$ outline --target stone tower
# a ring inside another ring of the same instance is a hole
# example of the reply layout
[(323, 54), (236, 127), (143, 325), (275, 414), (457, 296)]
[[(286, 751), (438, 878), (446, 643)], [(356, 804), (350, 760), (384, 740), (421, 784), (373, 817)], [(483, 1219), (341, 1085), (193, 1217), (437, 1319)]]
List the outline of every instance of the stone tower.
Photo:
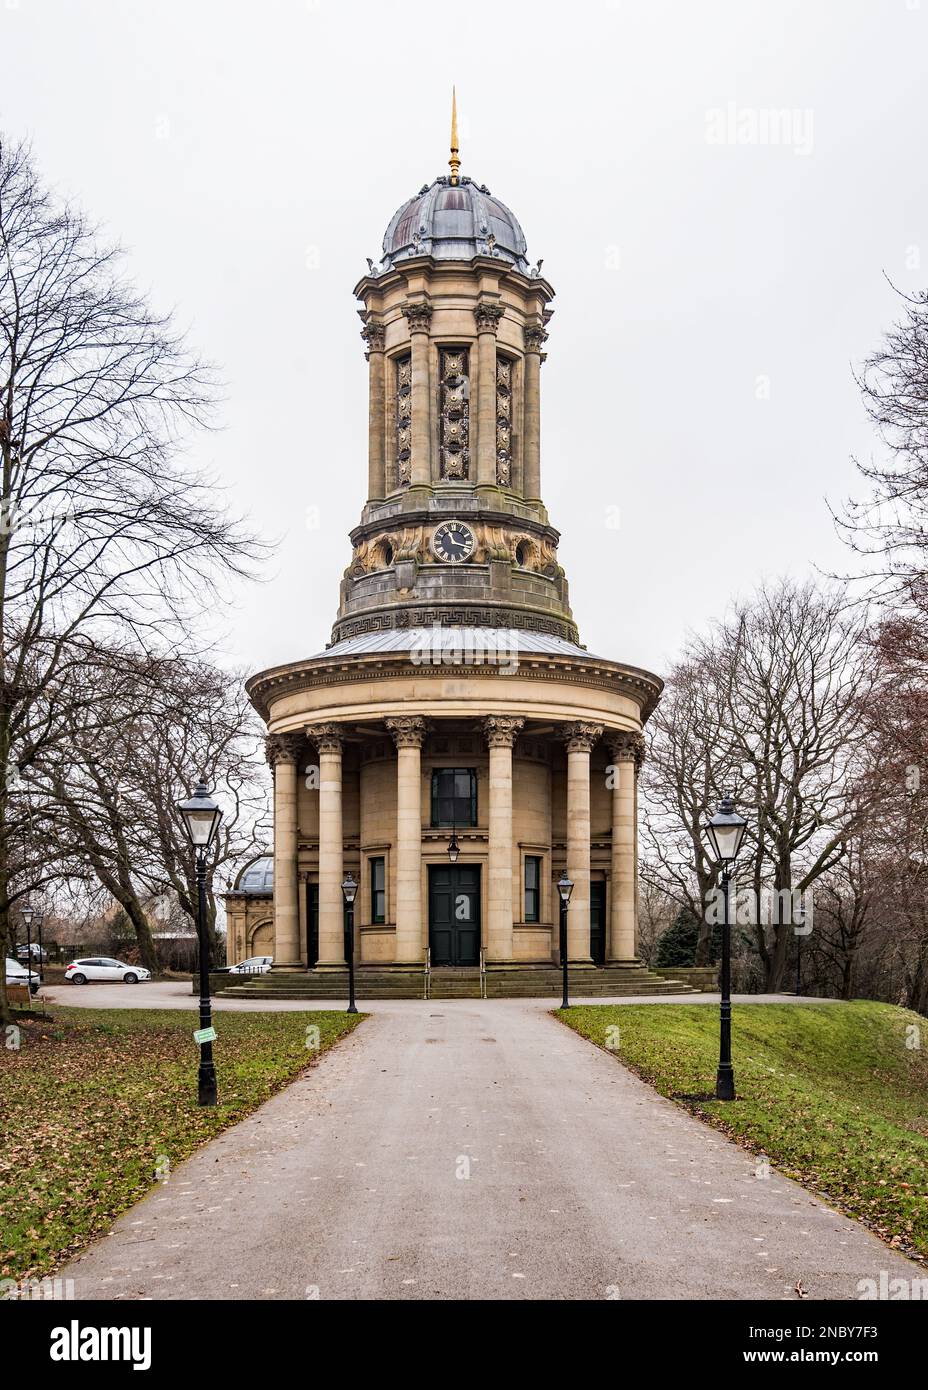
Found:
[(369, 374), (367, 494), (343, 579), (331, 644), (321, 653), (253, 676), (248, 693), (269, 726), (268, 753), (274, 772), (273, 919), (235, 893), (229, 899), (229, 955), (274, 954), (274, 971), (311, 971), (315, 989), (346, 967), (342, 878), (349, 870), (359, 882), (354, 951), (370, 995), (390, 976), (410, 993), (419, 994), (430, 969), (458, 970), (491, 994), (528, 978), (545, 990), (558, 954), (558, 878), (566, 871), (574, 885), (568, 916), (568, 954), (590, 981), (599, 970), (641, 973), (636, 940), (636, 788), (644, 722), (659, 697), (661, 682), (647, 671), (594, 656), (579, 644), (554, 530), (541, 497), (541, 370), (554, 290), (530, 259), (517, 217), (485, 186), (462, 174), (454, 130), (449, 173), (420, 188), (390, 219), (380, 260), (356, 285)]

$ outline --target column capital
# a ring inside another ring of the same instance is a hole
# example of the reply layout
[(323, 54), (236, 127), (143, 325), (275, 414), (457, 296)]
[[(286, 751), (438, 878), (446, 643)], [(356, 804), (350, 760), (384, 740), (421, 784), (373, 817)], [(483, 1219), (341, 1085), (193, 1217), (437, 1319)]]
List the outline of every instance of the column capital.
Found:
[(645, 740), (643, 734), (637, 731), (610, 733), (608, 743), (610, 754), (614, 762), (634, 762), (636, 771), (640, 770), (645, 758)]
[(524, 334), (524, 349), (526, 353), (535, 353), (541, 355), (543, 346), (549, 335), (541, 325), (533, 325), (525, 327)]
[(344, 726), (336, 723), (324, 723), (316, 725), (309, 725), (306, 729), (306, 736), (316, 746), (318, 753), (340, 753), (344, 742)]
[(578, 721), (563, 726), (561, 736), (566, 743), (569, 752), (584, 752), (589, 753), (603, 734), (603, 725), (592, 722)]
[(504, 314), (504, 309), (501, 305), (490, 302), (481, 301), (475, 306), (474, 311), (478, 333), (490, 333), (497, 334), (500, 322)]
[(287, 734), (272, 734), (267, 736), (265, 742), (265, 753), (268, 764), (273, 768), (282, 763), (289, 763), (296, 764), (299, 758), (300, 749), (303, 741), (302, 735), (291, 733)]
[(427, 724), (424, 718), (417, 716), (400, 716), (385, 718), (385, 725), (392, 736), (397, 748), (412, 747), (421, 749), (427, 733)]
[(525, 723), (524, 718), (508, 716), (493, 715), (486, 718), (483, 722), (483, 731), (489, 747), (507, 747), (512, 748)]
[(385, 326), (381, 321), (369, 320), (361, 331), (360, 335), (367, 345), (367, 356), (372, 352), (383, 353), (385, 346)]
[(432, 304), (426, 302), (404, 305), (402, 309), (403, 316), (407, 319), (409, 327), (411, 333), (421, 332), (428, 333), (433, 312)]

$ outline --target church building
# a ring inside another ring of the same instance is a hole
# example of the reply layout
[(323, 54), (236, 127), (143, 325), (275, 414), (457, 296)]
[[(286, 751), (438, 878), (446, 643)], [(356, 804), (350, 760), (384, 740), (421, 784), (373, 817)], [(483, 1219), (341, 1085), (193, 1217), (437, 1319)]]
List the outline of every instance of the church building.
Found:
[(227, 899), (229, 962), (268, 953), (275, 965), (261, 983), (312, 996), (339, 987), (346, 968), (342, 882), (349, 870), (358, 882), (354, 942), (359, 997), (388, 992), (422, 997), (429, 976), (460, 980), (463, 993), (548, 993), (559, 958), (557, 881), (565, 872), (573, 884), (568, 913), (568, 950), (577, 993), (611, 993), (619, 982), (654, 983), (637, 956), (637, 778), (643, 750), (642, 727), (660, 696), (661, 679), (633, 666), (592, 654), (581, 644), (558, 554), (559, 536), (544, 506), (541, 459), (542, 378), (555, 289), (529, 258), (523, 231), (513, 212), (485, 186), (462, 174), (454, 125), (449, 174), (435, 178), (401, 206), (387, 225), (381, 261), (356, 286), (369, 379), (367, 492), (341, 585), (331, 642), (324, 651), (256, 674), (248, 683), (249, 696), (268, 726), (267, 750), (274, 777), (274, 860), (248, 867)]

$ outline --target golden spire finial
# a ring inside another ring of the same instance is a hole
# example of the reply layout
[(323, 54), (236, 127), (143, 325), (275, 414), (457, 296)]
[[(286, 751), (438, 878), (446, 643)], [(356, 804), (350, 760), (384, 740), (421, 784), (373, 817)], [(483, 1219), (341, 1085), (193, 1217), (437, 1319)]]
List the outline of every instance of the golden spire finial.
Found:
[(458, 184), (458, 172), (460, 165), (457, 126), (456, 95), (456, 89), (453, 85), (452, 108), (451, 141), (449, 165), (451, 170), (450, 182), (453, 186)]

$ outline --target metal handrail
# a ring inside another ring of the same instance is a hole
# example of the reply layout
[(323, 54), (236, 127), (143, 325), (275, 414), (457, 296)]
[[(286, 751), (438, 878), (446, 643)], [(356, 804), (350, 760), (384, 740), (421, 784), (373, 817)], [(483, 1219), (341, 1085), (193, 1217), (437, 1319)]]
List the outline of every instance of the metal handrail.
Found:
[(425, 957), (424, 984), (424, 1000), (430, 1000), (430, 974), (431, 970), (430, 963), (430, 947), (427, 947)]

